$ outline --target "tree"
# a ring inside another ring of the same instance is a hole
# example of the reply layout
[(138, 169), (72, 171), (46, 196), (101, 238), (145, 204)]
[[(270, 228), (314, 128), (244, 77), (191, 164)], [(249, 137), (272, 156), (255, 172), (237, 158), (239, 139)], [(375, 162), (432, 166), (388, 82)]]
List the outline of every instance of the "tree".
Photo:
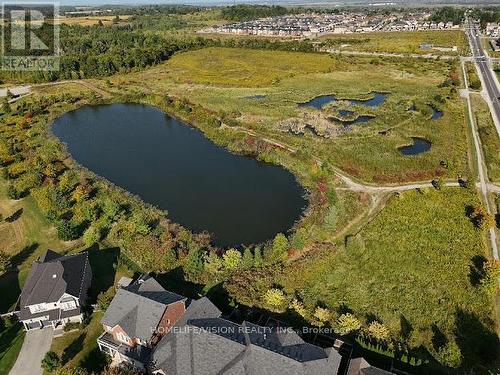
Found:
[(379, 341), (385, 341), (389, 339), (390, 333), (387, 327), (383, 324), (379, 322), (375, 321), (369, 325), (369, 326), (367, 331), (370, 336)]
[(64, 241), (69, 241), (77, 239), (80, 236), (76, 227), (72, 222), (66, 220), (62, 220), (58, 223), (57, 228), (57, 230), (58, 238)]
[(211, 252), (205, 257), (204, 268), (208, 273), (212, 275), (216, 275), (220, 273), (223, 267), (223, 262), (221, 258), (214, 252)]
[(227, 270), (233, 270), (239, 268), (241, 265), (242, 260), (242, 256), (240, 252), (238, 250), (234, 249), (230, 249), (224, 253), (223, 258), (224, 268)]
[(184, 268), (185, 273), (190, 280), (195, 281), (200, 277), (203, 271), (204, 267), (203, 259), (204, 255), (203, 251), (197, 247), (192, 247), (189, 251)]
[(266, 260), (271, 263), (277, 263), (281, 262), (285, 260), (287, 255), (287, 251), (289, 247), (289, 242), (285, 235), (279, 232), (275, 237), (272, 244), (271, 248), (266, 252)]
[(354, 331), (358, 331), (361, 327), (361, 323), (353, 314), (349, 313), (344, 313), (346, 314), (343, 314), (338, 318), (335, 330), (336, 333), (342, 335), (346, 335)]
[(7, 98), (6, 97), (3, 101), (2, 105), (2, 109), (3, 113), (8, 114), (9, 114), (13, 111), (12, 110)]
[(102, 292), (98, 294), (97, 299), (97, 304), (99, 308), (101, 311), (105, 311), (108, 307), (115, 295), (115, 291), (114, 288), (110, 288), (106, 291)]
[(5, 272), (6, 272), (10, 265), (10, 258), (4, 251), (0, 251), (0, 274), (2, 274)]
[(100, 228), (96, 225), (93, 224), (84, 232), (83, 237), (84, 244), (88, 247), (89, 247), (100, 241), (101, 237), (101, 232)]
[(284, 306), (286, 302), (286, 298), (282, 290), (274, 288), (272, 289), (267, 290), (263, 297), (264, 303), (275, 311), (280, 311), (284, 309)]
[(7, 196), (8, 198), (13, 200), (17, 200), (21, 198), (21, 194), (13, 184), (9, 184), (7, 188)]
[(247, 269), (249, 269), (253, 267), (254, 263), (254, 258), (251, 249), (248, 247), (246, 247), (243, 253), (243, 258), (242, 256), (241, 264), (242, 268)]
[(479, 204), (479, 205), (475, 206), (469, 216), (472, 222), (478, 229), (485, 230), (491, 228), (495, 222), (493, 216), (489, 214), (483, 205)]
[(48, 372), (53, 372), (60, 367), (62, 363), (60, 358), (58, 354), (53, 351), (48, 351), (45, 355), (41, 362), (42, 367)]
[(304, 318), (308, 317), (308, 313), (306, 308), (302, 302), (297, 299), (293, 299), (290, 305), (291, 308), (297, 312), (297, 314)]
[(258, 245), (254, 250), (254, 267), (258, 268), (261, 267), (262, 267), (263, 263), (262, 252), (260, 247)]
[(439, 361), (443, 364), (450, 367), (455, 368), (460, 367), (462, 360), (462, 355), (460, 349), (457, 344), (453, 341), (449, 341), (443, 346), (438, 350), (437, 356)]

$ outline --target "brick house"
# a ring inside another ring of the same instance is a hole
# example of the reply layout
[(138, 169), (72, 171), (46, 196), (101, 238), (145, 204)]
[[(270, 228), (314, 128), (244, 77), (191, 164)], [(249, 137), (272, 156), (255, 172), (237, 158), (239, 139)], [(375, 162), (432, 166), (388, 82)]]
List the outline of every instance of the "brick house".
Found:
[(161, 339), (179, 319), (185, 312), (186, 298), (165, 290), (154, 278), (146, 277), (128, 285), (121, 285), (101, 321), (105, 332), (97, 339), (100, 350), (109, 355), (117, 362), (129, 362), (142, 370), (153, 349)]

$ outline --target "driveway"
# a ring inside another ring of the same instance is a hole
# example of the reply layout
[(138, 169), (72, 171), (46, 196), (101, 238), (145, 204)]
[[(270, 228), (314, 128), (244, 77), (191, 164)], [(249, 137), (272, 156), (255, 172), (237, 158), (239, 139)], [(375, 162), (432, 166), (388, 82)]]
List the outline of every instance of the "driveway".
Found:
[(52, 328), (49, 328), (32, 330), (27, 332), (20, 352), (15, 364), (9, 374), (10, 375), (42, 375), (43, 371), (41, 367), (41, 361), (45, 355), (50, 349), (54, 332)]

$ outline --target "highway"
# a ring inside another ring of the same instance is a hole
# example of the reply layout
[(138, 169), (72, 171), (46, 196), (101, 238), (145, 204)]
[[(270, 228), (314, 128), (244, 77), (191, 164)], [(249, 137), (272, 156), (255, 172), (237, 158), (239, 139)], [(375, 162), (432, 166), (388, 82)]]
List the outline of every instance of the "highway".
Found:
[(484, 88), (484, 91), (488, 98), (492, 114), (495, 118), (495, 124), (498, 135), (500, 136), (500, 91), (495, 80), (496, 80), (495, 74), (492, 68), (491, 68), (488, 56), (484, 52), (480, 37), (480, 33), (476, 25), (468, 22), (467, 32), (471, 45), (472, 53), (480, 74)]

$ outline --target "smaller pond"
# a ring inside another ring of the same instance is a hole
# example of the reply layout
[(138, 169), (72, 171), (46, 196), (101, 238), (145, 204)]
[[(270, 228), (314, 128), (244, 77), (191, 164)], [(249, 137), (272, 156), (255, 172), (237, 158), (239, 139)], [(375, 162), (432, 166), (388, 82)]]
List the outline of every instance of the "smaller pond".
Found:
[(440, 119), (443, 115), (443, 112), (435, 108), (432, 108), (433, 111), (432, 116), (432, 120), (436, 120)]
[(268, 97), (266, 96), (268, 95), (252, 95), (254, 96), (249, 96), (245, 97), (245, 99), (254, 100), (263, 100)]
[[(349, 102), (353, 105), (362, 105), (368, 107), (377, 107), (385, 101), (387, 94), (382, 93), (374, 92), (372, 98), (366, 100), (350, 99), (341, 99)], [(321, 95), (323, 96), (318, 96), (307, 102), (303, 103), (299, 103), (299, 107), (312, 107), (318, 109), (322, 109), (326, 105), (339, 100), (333, 95)]]
[(365, 123), (373, 119), (375, 117), (373, 116), (363, 115), (351, 120), (345, 120), (333, 118), (331, 119), (336, 122), (340, 122), (344, 127), (344, 128), (348, 128), (352, 125), (360, 124)]
[(354, 112), (353, 111), (345, 110), (339, 110), (339, 115), (343, 117), (350, 117), (354, 115)]
[(416, 137), (412, 137), (413, 143), (412, 145), (404, 146), (398, 148), (399, 152), (404, 156), (412, 156), (420, 154), (429, 151), (432, 145), (431, 142), (423, 138)]

